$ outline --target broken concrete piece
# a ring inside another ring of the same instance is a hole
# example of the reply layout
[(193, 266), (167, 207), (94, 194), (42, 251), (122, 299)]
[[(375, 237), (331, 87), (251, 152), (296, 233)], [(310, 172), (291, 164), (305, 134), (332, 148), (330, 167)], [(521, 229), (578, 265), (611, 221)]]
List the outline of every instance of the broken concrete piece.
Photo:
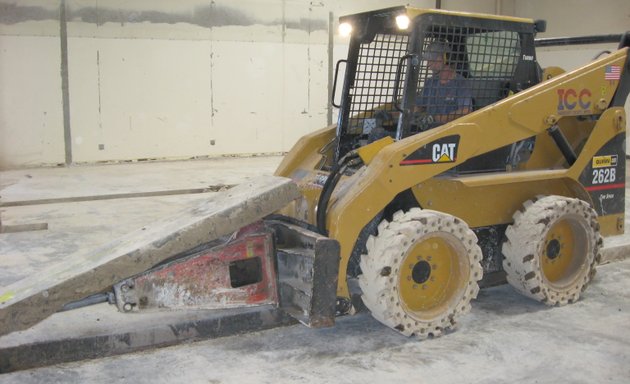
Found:
[(33, 231), (46, 230), (48, 229), (48, 223), (21, 224), (13, 225), (2, 225), (0, 222), (0, 233), (13, 233)]
[(226, 191), (214, 194), (205, 202), (196, 207), (169, 218), (153, 223), (101, 247), (76, 257), (73, 262), (53, 266), (40, 274), (0, 288), (0, 335), (28, 328), (56, 312), (65, 304), (107, 289), (116, 282), (142, 272), (168, 258), (233, 232), (278, 210), (301, 194), (291, 179), (266, 176), (246, 182)]

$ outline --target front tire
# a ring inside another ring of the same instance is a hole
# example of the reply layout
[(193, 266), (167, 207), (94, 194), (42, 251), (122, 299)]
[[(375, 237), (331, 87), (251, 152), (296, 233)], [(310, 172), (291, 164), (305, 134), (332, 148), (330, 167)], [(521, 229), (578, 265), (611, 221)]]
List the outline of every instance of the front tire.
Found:
[(602, 242), (596, 213), (589, 204), (581, 200), (559, 196), (546, 196), (539, 200), (526, 202), (524, 211), (514, 214), (514, 223), (507, 228), (505, 242), (502, 250), (505, 257), (503, 265), (509, 283), (518, 291), (524, 295), (549, 305), (563, 305), (577, 301), (595, 274), (595, 268), (600, 258), (599, 252)]
[(407, 212), (398, 211), (391, 222), (383, 221), (378, 228), (378, 235), (369, 237), (367, 244), (368, 253), (361, 256), (361, 274), (359, 278), (363, 301), (377, 320), (405, 335), (421, 338), (441, 335), (444, 331), (454, 328), (459, 317), (470, 311), (470, 301), (478, 295), (478, 282), (482, 277), (481, 252), (475, 235), (463, 221), (453, 216), (439, 212), (414, 208)]

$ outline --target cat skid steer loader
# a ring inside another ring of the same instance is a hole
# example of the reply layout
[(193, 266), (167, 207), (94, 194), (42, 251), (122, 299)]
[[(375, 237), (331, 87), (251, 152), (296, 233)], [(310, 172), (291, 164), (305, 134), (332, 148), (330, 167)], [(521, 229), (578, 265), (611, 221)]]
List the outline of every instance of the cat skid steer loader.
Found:
[(514, 18), (406, 8), (396, 8), (341, 18), (341, 28), (352, 33), (347, 59), (336, 66), (346, 65), (337, 125), (304, 137), (284, 159), (276, 174), (294, 179), (304, 193), (282, 213), (316, 225), (319, 232), (339, 241), (341, 257), (337, 295), (340, 303), (357, 293), (377, 320), (406, 335), (435, 336), (453, 327), (459, 316), (467, 312), (480, 286), (508, 282), (522, 294), (552, 306), (576, 302), (595, 272), (603, 237), (624, 233), (626, 119), (623, 107), (630, 89), (628, 33), (622, 39), (619, 50), (567, 74), (556, 68), (542, 71), (536, 60), (534, 35), (544, 30), (544, 22)]
[(575, 302), (594, 275), (603, 237), (624, 233), (625, 153), (626, 118), (623, 107), (630, 89), (629, 35), (622, 37), (619, 49), (566, 74), (557, 68), (542, 71), (536, 61), (535, 34), (544, 30), (544, 23), (520, 18), (399, 7), (343, 17), (340, 24), (351, 35), (347, 59), (338, 62), (336, 82), (343, 83), (338, 96), (334, 90), (332, 103), (339, 107), (338, 124), (304, 136), (285, 157), (274, 176), (251, 181), (215, 196), (198, 208), (147, 226), (82, 257), (0, 290), (0, 335), (27, 328), (60, 310), (108, 300), (122, 312), (188, 308), (222, 308), (271, 305), (313, 327), (334, 325), (334, 317), (365, 305), (376, 319), (403, 334), (423, 338), (447, 332), (470, 307), (481, 286), (508, 282), (523, 294), (552, 306)]

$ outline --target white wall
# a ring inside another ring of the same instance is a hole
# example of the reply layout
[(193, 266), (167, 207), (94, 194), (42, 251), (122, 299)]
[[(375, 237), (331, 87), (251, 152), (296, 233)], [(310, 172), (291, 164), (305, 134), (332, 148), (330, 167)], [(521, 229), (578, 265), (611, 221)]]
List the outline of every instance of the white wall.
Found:
[[(336, 31), (336, 21), (341, 15), (403, 4), (398, 1), (373, 0), (323, 1), (293, 0), (186, 0), (176, 1), (120, 0), (66, 0), (67, 20), (69, 101), (72, 161), (76, 163), (144, 159), (168, 159), (287, 151), (301, 135), (328, 124), (329, 56), (335, 61), (345, 56), (347, 40), (336, 36), (333, 44), (329, 45), (329, 27)], [(0, 169), (64, 163), (65, 149), (61, 83), (60, 0), (0, 0)], [(590, 1), (442, 0), (443, 9), (509, 14), (549, 20), (547, 36), (618, 32), (629, 26), (630, 2), (625, 0)], [(589, 60), (587, 48), (580, 48), (576, 57), (575, 49), (540, 53), (542, 64), (569, 67)], [(433, 7), (435, 1), (410, 1), (415, 7)], [(591, 20), (595, 3), (601, 17)], [(335, 21), (329, 26), (330, 13)]]
[(54, 37), (14, 36), (3, 36), (0, 47), (0, 55), (3, 59), (0, 64), (0, 163), (18, 164), (49, 163), (64, 163), (64, 155), (61, 92), (48, 92), (49, 89), (59, 90), (61, 86), (60, 69), (59, 39)]
[(33, 17), (47, 17), (40, 21), (26, 20), (19, 23), (6, 24), (12, 22), (8, 15), (11, 10), (11, 4), (0, 3), (0, 168), (15, 165), (55, 164), (64, 163), (64, 149), (60, 67), (60, 51), (59, 28), (58, 15), (58, 5), (53, 1), (38, 7), (39, 13)]
[[(325, 126), (326, 117), (328, 30), (328, 11), (322, 7), (304, 10), (305, 2), (284, 3), (279, 1), (240, 1), (237, 8), (229, 1), (189, 1), (187, 6), (178, 2), (179, 9), (142, 8), (141, 2), (123, 2), (105, 11), (95, 11), (99, 16), (118, 17), (114, 13), (123, 10), (123, 22), (94, 23), (92, 19), (75, 19), (69, 24), (70, 85), (73, 144), (73, 157), (75, 162), (146, 158), (176, 158), (198, 156), (286, 151), (297, 138), (315, 127)], [(71, 4), (77, 14), (81, 12), (79, 5)]]
[[(630, 30), (630, 0), (572, 0), (568, 1), (528, 0), (528, 1), (514, 1), (514, 12), (519, 16), (537, 19), (543, 19), (547, 21), (547, 31), (537, 37), (553, 37), (612, 34), (619, 34)], [(567, 70), (572, 70), (592, 60), (594, 56), (604, 50), (613, 50), (617, 47), (617, 43), (604, 44), (541, 48), (538, 51), (539, 60), (543, 66), (559, 66)]]

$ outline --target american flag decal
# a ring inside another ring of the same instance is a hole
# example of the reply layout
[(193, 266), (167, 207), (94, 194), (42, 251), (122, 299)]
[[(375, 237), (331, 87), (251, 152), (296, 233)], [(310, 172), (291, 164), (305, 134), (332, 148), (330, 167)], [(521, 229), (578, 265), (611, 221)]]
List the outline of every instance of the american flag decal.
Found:
[(610, 65), (605, 67), (605, 80), (618, 80), (620, 79), (621, 71), (621, 67), (616, 65)]

